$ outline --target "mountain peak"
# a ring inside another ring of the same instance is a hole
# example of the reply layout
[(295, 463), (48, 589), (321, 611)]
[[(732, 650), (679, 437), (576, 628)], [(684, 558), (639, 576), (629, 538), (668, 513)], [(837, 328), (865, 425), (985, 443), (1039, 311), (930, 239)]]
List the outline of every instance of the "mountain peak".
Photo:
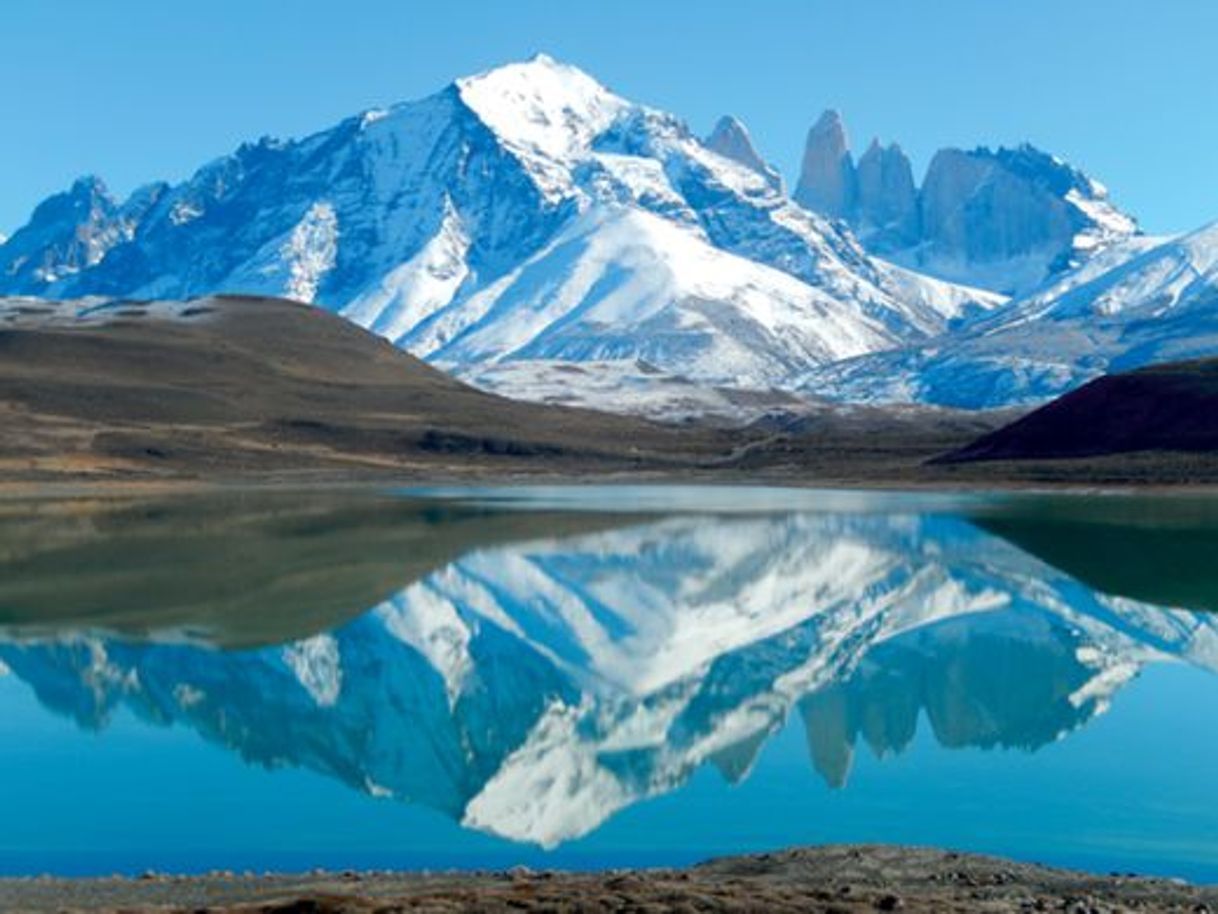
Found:
[(808, 145), (816, 144), (839, 155), (850, 151), (850, 139), (845, 130), (845, 122), (837, 108), (825, 108), (812, 126), (808, 133)]
[(525, 61), (511, 63), (456, 81), (456, 89), (461, 99), (499, 138), (517, 149), (563, 160), (584, 147), (630, 105), (579, 68), (558, 61), (546, 54), (540, 53)]
[(108, 191), (104, 180), (97, 175), (92, 173), (88, 173), (77, 177), (71, 186), (71, 192), (93, 192), (104, 193)]
[(712, 131), (711, 136), (720, 134), (727, 135), (744, 135), (747, 139), (748, 133), (747, 129), (741, 120), (735, 116), (730, 114), (724, 114), (717, 121), (715, 127)]
[(807, 208), (834, 218), (844, 218), (849, 216), (855, 204), (856, 189), (853, 164), (843, 120), (835, 109), (826, 109), (808, 132), (799, 181), (794, 196), (796, 201)]
[(723, 156), (739, 163), (764, 176), (776, 187), (780, 186), (781, 178), (776, 171), (766, 163), (756, 150), (746, 127), (739, 119), (732, 115), (724, 115), (718, 121), (712, 131), (703, 142), (706, 147)]
[(857, 195), (853, 223), (860, 236), (874, 249), (885, 251), (906, 246), (917, 239), (918, 199), (910, 161), (895, 142), (884, 147), (876, 137), (860, 158), (856, 170)]
[(843, 127), (844, 120), (840, 111), (834, 108), (825, 108), (815, 123), (813, 129), (827, 127)]
[(45, 285), (99, 263), (113, 246), (126, 239), (127, 231), (120, 206), (99, 177), (90, 174), (77, 178), (67, 190), (46, 198), (36, 207), (27, 224), (16, 231), (4, 244), (5, 257), (0, 262), (0, 272), (17, 291), (45, 292)]
[(539, 52), (526, 59), (508, 62), (455, 80), (455, 84), (464, 96), (467, 90), (482, 86), (506, 93), (531, 89), (533, 93), (546, 91), (553, 92), (562, 87), (566, 96), (608, 94), (608, 90), (589, 74), (577, 66), (559, 60), (544, 52)]
[(1006, 294), (1029, 291), (1049, 277), (1075, 265), (1101, 248), (1138, 232), (1136, 221), (1113, 205), (1104, 186), (1062, 159), (1027, 142), (1011, 147), (942, 148), (933, 155), (920, 189), (914, 181), (908, 157), (896, 142), (885, 145), (876, 136), (856, 163), (852, 156), (844, 121), (838, 110), (826, 109), (809, 130), (795, 200), (807, 209), (850, 223), (868, 252), (939, 278)]

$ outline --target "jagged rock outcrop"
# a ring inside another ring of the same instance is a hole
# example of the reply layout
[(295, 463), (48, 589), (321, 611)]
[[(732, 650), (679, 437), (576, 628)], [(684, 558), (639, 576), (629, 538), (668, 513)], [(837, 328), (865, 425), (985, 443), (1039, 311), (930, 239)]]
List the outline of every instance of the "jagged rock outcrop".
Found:
[(6, 239), (0, 236), (0, 284), (15, 294), (39, 292), (49, 284), (97, 266), (113, 248), (132, 239), (135, 227), (164, 191), (166, 185), (156, 184), (139, 189), (121, 205), (95, 175), (79, 178), (67, 191), (49, 197), (36, 208), (27, 224)]
[(1073, 267), (1096, 249), (1134, 233), (1137, 225), (1109, 202), (1105, 188), (1062, 161), (1027, 144), (1015, 149), (940, 150), (931, 161), (920, 195), (921, 249), (910, 254), (906, 264), (959, 280), (980, 272), (990, 287), (1006, 284), (1005, 292), (1031, 288), (1048, 277)]
[(782, 190), (783, 182), (780, 174), (760, 156), (755, 147), (745, 125), (734, 116), (725, 115), (719, 119), (712, 131), (703, 141), (706, 147), (753, 170), (764, 177), (775, 189)]
[(857, 164), (857, 205), (852, 218), (860, 237), (867, 246), (878, 251), (901, 248), (916, 242), (920, 230), (918, 195), (909, 158), (896, 142), (882, 147), (878, 139), (874, 139)]
[(1022, 293), (1079, 264), (1096, 251), (1138, 232), (1135, 221), (1112, 204), (1105, 187), (1060, 159), (1026, 144), (1017, 148), (941, 149), (932, 159), (920, 190), (915, 185), (909, 160), (896, 144), (884, 148), (875, 140), (855, 166), (840, 114), (827, 110), (809, 133), (796, 201), (820, 214), (849, 222), (868, 251), (889, 258), (906, 267), (950, 281), (1007, 294)]
[(795, 201), (811, 210), (836, 219), (850, 219), (854, 212), (857, 197), (856, 174), (843, 121), (838, 111), (826, 110), (808, 133), (799, 179), (794, 196)]

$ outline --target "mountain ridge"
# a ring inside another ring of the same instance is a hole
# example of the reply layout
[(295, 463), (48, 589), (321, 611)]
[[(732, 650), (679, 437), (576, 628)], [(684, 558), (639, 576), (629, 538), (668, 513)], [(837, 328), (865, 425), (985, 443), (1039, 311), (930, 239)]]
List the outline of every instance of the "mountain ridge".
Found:
[(1167, 240), (1140, 236), (1100, 252), (1087, 263), (1033, 293), (1013, 301), (956, 332), (883, 353), (851, 359), (812, 371), (804, 386), (810, 391), (856, 402), (920, 402), (971, 409), (1008, 405), (1039, 405), (1107, 372), (1131, 370), (1157, 362), (1172, 362), (1210, 356), (1218, 349), (1218, 222)]
[[(902, 149), (874, 141), (855, 164), (840, 115), (826, 114), (814, 127), (810, 177), (829, 182), (835, 205), (808, 199), (817, 182), (803, 174), (793, 196), (843, 218), (828, 218), (792, 201), (739, 120), (725, 116), (703, 141), (677, 116), (620, 97), (579, 69), (543, 55), (456, 80), (431, 96), (364, 112), (297, 140), (260, 139), (205, 165), (184, 182), (147, 184), (120, 202), (92, 177), (47, 200), (0, 248), (0, 294), (166, 300), (229, 292), (284, 295), (332, 310), (465, 381), (508, 395), (683, 421), (695, 416), (746, 423), (775, 410), (803, 414), (821, 398), (850, 403), (917, 403), (971, 409), (1035, 405), (1106, 370), (1215, 352), (1204, 301), (1217, 286), (1209, 229), (1175, 239), (1151, 239), (1109, 201), (1105, 188), (1065, 162), (1031, 147), (941, 151), (918, 188)], [(1008, 286), (1021, 290), (1013, 299), (988, 289)]]
[[(572, 280), (565, 259), (532, 262), (594, 210), (604, 226), (624, 212), (626, 218), (660, 220), (702, 250), (692, 263), (671, 265), (685, 276), (677, 285), (697, 284), (704, 263), (718, 262), (726, 273), (738, 257), (791, 279), (768, 281), (773, 301), (815, 303), (815, 311), (776, 335), (757, 321), (757, 309), (731, 291), (709, 303), (727, 320), (744, 328), (745, 360), (772, 364), (764, 383), (788, 383), (792, 372), (776, 368), (884, 348), (941, 331), (963, 297), (982, 310), (994, 305), (993, 297), (942, 293), (933, 283), (906, 299), (909, 282), (894, 286), (848, 232), (790, 202), (774, 176), (705, 146), (678, 117), (620, 98), (579, 70), (542, 55), (456, 81), (432, 96), (357, 115), (297, 141), (261, 140), (205, 165), (184, 183), (153, 186), (125, 203), (96, 190), (99, 203), (82, 218), (57, 218), (47, 209), (0, 248), (0, 293), (69, 297), (92, 294), (141, 298), (182, 298), (218, 292), (285, 294), (337, 310), (424, 358), (458, 351), (461, 337), (491, 334), (499, 293), (512, 286), (511, 274), (532, 263), (536, 291)], [(713, 377), (702, 370), (719, 356), (692, 362), (681, 355), (701, 345), (697, 331), (673, 350), (641, 352), (647, 338), (624, 319), (608, 327), (620, 336), (615, 359), (645, 359), (664, 372), (700, 383), (730, 380), (734, 366), (717, 364)], [(527, 361), (527, 351), (499, 340), (482, 360), (448, 368), (479, 370), (498, 362)], [(674, 299), (662, 309), (671, 330), (685, 329), (691, 314)], [(802, 338), (831, 336), (837, 324), (849, 346), (809, 347)], [(605, 262), (613, 274), (634, 269), (626, 252)], [(580, 320), (569, 308), (555, 315), (569, 329)], [(747, 384), (763, 380), (741, 367)]]
[(868, 251), (939, 278), (1013, 295), (1026, 293), (1078, 265), (1097, 250), (1140, 232), (1135, 221), (1111, 203), (1106, 187), (1059, 158), (1026, 143), (1013, 147), (942, 148), (933, 155), (919, 187), (914, 178), (910, 160), (895, 142), (884, 148), (876, 137), (856, 164), (841, 114), (829, 108), (808, 133), (795, 199), (806, 207), (851, 225)]

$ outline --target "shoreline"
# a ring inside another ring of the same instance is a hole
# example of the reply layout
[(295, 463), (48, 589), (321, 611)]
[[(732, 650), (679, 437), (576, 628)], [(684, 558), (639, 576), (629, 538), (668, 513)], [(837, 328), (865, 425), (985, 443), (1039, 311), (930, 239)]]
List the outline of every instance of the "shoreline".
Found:
[(717, 859), (688, 868), (585, 871), (515, 869), (461, 872), (326, 872), (250, 875), (215, 873), (193, 876), (149, 874), (139, 877), (69, 878), (47, 877), (0, 877), (0, 909), (11, 912), (75, 911), (96, 914), (189, 911), (199, 914), (252, 914), (256, 912), (293, 912), (317, 914), (483, 911), (806, 911), (847, 913), (869, 911), (968, 912), (1195, 912), (1218, 911), (1218, 886), (1199, 886), (1172, 879), (1121, 874), (1099, 875), (986, 856), (923, 848), (882, 845), (829, 845)]
[(895, 477), (887, 478), (810, 477), (787, 475), (713, 473), (643, 472), (570, 473), (534, 472), (515, 473), (441, 472), (415, 475), (273, 474), (264, 477), (194, 478), (96, 478), (33, 480), (0, 480), (0, 501), (91, 499), (188, 496), (214, 494), (348, 492), (356, 494), (380, 494), (423, 487), (502, 487), (507, 488), (604, 486), (742, 488), (762, 488), (889, 493), (898, 492), (952, 495), (1003, 493), (1026, 495), (1129, 496), (1151, 495), (1161, 497), (1218, 496), (1218, 481), (1123, 481), (1071, 479), (1014, 479), (1001, 477), (940, 480)]

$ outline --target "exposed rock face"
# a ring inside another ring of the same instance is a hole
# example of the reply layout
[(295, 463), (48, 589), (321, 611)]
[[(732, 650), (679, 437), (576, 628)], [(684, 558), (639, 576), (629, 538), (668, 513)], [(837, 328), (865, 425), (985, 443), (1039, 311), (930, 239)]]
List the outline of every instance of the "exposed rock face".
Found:
[(855, 167), (840, 115), (827, 111), (810, 131), (796, 201), (826, 216), (847, 220), (869, 251), (892, 259), (902, 265), (944, 279), (1008, 294), (1024, 293), (1085, 260), (1092, 252), (1138, 232), (1135, 221), (1112, 205), (1105, 188), (1065, 162), (1027, 144), (1014, 149), (942, 149), (933, 158), (919, 192), (907, 157), (896, 144), (884, 148), (875, 140)]
[(884, 147), (875, 138), (857, 164), (857, 209), (853, 219), (864, 242), (876, 250), (904, 247), (916, 241), (919, 229), (918, 196), (909, 159), (896, 143)]
[(36, 208), (28, 223), (7, 240), (0, 239), (0, 279), (6, 287), (20, 293), (36, 291), (47, 284), (95, 266), (117, 245), (130, 240), (135, 225), (163, 192), (163, 185), (151, 185), (138, 191), (125, 203), (120, 205), (99, 178), (87, 176), (79, 179), (66, 191), (49, 197)]
[(856, 175), (842, 118), (836, 110), (826, 110), (808, 133), (799, 181), (794, 196), (795, 201), (807, 208), (833, 218), (849, 219), (854, 211), (857, 196)]
[(914, 262), (938, 265), (940, 273), (959, 275), (971, 265), (1004, 267), (1013, 288), (1027, 287), (1080, 262), (1094, 248), (1134, 232), (1134, 223), (1110, 205), (1105, 189), (1065, 163), (1026, 144), (1016, 149), (941, 150), (932, 160), (921, 193), (920, 207), (923, 249)]
[(748, 167), (766, 178), (777, 189), (781, 189), (783, 184), (780, 174), (759, 155), (744, 124), (734, 116), (724, 115), (703, 142), (706, 147), (724, 156)]

